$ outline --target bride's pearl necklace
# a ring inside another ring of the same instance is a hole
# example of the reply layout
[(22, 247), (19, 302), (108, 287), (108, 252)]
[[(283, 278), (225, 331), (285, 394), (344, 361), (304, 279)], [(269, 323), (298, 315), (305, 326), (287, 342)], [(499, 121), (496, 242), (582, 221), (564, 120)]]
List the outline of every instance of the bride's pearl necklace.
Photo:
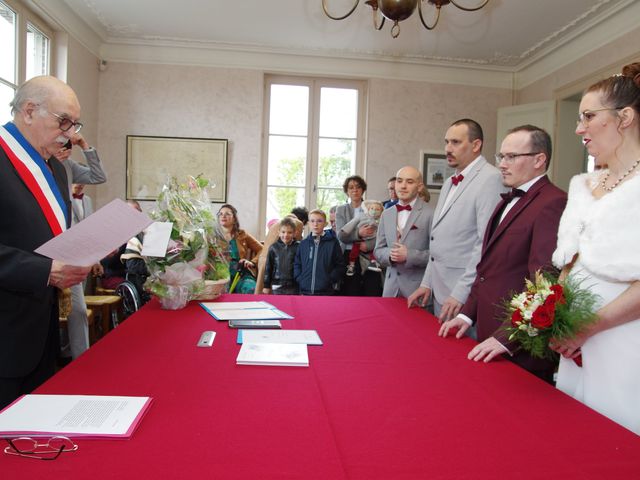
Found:
[(610, 176), (610, 171), (607, 172), (601, 183), (602, 188), (606, 191), (610, 192), (620, 184), (624, 178), (626, 178), (629, 174), (635, 170), (638, 165), (640, 165), (640, 158), (638, 158), (630, 168), (615, 181), (612, 186), (607, 186), (606, 183)]

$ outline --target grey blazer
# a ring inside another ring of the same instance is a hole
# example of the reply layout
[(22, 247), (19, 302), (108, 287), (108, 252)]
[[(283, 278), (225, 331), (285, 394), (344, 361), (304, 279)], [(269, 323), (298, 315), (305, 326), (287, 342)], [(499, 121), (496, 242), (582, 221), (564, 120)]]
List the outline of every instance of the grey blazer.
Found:
[(508, 190), (502, 185), (502, 177), (498, 169), (490, 164), (482, 156), (459, 185), (452, 199), (443, 212), (443, 205), (452, 186), (451, 177), (445, 181), (436, 206), (431, 230), (430, 259), (420, 285), (431, 288), (437, 302), (441, 304), (450, 296), (462, 303), (466, 301), (476, 274), (476, 266), (480, 259), (484, 233), (491, 215), (500, 198), (499, 194)]
[(359, 241), (358, 232), (356, 229), (347, 234), (341, 232), (342, 228), (355, 217), (354, 210), (349, 203), (348, 203), (337, 206), (335, 218), (336, 228), (336, 232), (338, 232), (338, 238), (341, 247), (344, 253), (346, 245)]
[(87, 165), (79, 163), (70, 158), (63, 162), (67, 175), (70, 180), (70, 183), (83, 184), (98, 184), (105, 183), (107, 178), (96, 150), (91, 148), (83, 152)]
[[(383, 292), (383, 297), (407, 297), (419, 287), (424, 271), (429, 259), (430, 237), (430, 230), (434, 212), (432, 207), (419, 198), (417, 198), (399, 240), (397, 238), (397, 211), (395, 207), (388, 208), (383, 212), (378, 229), (374, 253), (376, 258), (381, 265), (387, 267)], [(400, 264), (392, 264), (389, 258), (391, 248), (396, 241), (406, 245), (408, 251), (407, 262)]]

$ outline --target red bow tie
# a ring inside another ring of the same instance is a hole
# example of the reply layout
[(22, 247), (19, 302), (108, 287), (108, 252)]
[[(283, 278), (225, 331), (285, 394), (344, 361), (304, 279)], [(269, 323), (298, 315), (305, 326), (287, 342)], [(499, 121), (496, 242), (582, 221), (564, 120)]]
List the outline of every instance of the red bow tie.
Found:
[(79, 194), (77, 194), (73, 193), (72, 195), (74, 199), (82, 199), (84, 195), (83, 193)]
[(455, 175), (451, 177), (452, 184), (455, 186), (457, 186), (464, 178), (465, 177), (461, 174), (457, 175)]
[(411, 205), (404, 205), (396, 204), (396, 208), (398, 212), (405, 210), (409, 211), (413, 210), (412, 209)]

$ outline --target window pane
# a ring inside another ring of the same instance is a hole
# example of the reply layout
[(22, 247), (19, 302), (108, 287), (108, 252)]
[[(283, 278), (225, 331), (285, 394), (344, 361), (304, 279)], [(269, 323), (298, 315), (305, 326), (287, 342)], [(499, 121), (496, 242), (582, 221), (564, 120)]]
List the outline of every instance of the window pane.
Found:
[(12, 119), (10, 112), (9, 104), (13, 98), (14, 94), (15, 94), (14, 89), (7, 86), (3, 84), (0, 84), (0, 126)]
[(267, 192), (267, 206), (266, 210), (267, 214), (267, 222), (272, 219), (280, 219), (289, 214), (295, 206), (305, 206), (305, 199), (304, 188), (290, 188), (268, 187)]
[(0, 77), (14, 84), (16, 83), (16, 14), (4, 3), (0, 1), (0, 43), (2, 51), (2, 55), (0, 55)]
[(353, 140), (337, 139), (320, 139), (319, 144), (318, 183), (318, 187), (328, 187), (341, 188), (345, 178), (351, 175), (355, 171), (356, 151), (356, 142)]
[(33, 25), (27, 24), (27, 46), (26, 69), (26, 79), (41, 75), (47, 75), (49, 71), (49, 39)]
[(320, 128), (319, 135), (322, 137), (337, 137), (356, 138), (357, 132), (358, 91), (354, 89), (334, 88), (321, 88), (321, 95), (320, 118)]
[(328, 215), (331, 207), (343, 204), (346, 202), (346, 196), (341, 188), (339, 189), (335, 189), (319, 188), (317, 192), (317, 206), (321, 209)]
[(271, 134), (300, 135), (307, 135), (309, 96), (309, 88), (305, 86), (279, 85), (271, 85), (269, 132)]
[(299, 137), (271, 136), (269, 140), (268, 167), (268, 185), (295, 186), (304, 186), (305, 180), (305, 167), (307, 151), (307, 139)]

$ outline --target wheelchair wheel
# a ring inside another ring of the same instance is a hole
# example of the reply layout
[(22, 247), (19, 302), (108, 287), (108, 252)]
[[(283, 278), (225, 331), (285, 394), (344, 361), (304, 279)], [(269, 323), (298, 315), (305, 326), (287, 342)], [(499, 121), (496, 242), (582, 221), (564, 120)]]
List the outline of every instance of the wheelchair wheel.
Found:
[(137, 311), (141, 306), (141, 299), (134, 285), (130, 281), (125, 281), (116, 287), (115, 293), (122, 298), (123, 310), (123, 315), (125, 319), (129, 316)]

